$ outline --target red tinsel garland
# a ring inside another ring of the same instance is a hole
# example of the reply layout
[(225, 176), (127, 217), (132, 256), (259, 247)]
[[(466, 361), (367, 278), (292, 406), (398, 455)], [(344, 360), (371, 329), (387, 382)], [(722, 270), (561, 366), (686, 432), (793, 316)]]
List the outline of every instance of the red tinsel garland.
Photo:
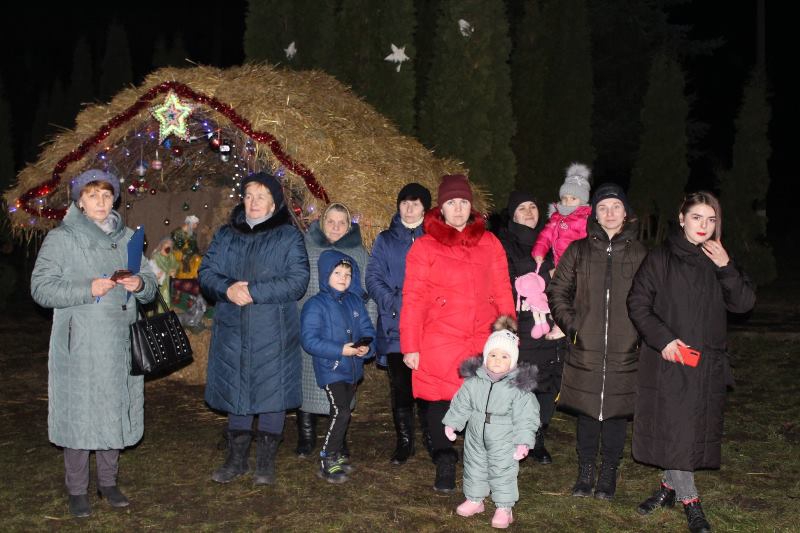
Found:
[(121, 126), (149, 107), (153, 99), (160, 94), (172, 90), (181, 97), (208, 106), (227, 118), (245, 134), (260, 144), (266, 144), (279, 162), (290, 171), (302, 177), (307, 187), (316, 198), (329, 204), (329, 198), (324, 188), (317, 180), (312, 171), (300, 163), (294, 161), (285, 151), (277, 139), (271, 134), (267, 132), (254, 131), (249, 121), (243, 118), (229, 105), (217, 99), (195, 91), (186, 85), (175, 81), (168, 81), (151, 88), (127, 109), (110, 120), (58, 162), (53, 169), (52, 178), (46, 182), (23, 193), (16, 201), (16, 205), (32, 215), (52, 219), (62, 219), (66, 213), (66, 209), (46, 207), (34, 207), (28, 204), (33, 200), (49, 195), (60, 183), (62, 174), (70, 164), (80, 160), (95, 146), (104, 141), (113, 130)]

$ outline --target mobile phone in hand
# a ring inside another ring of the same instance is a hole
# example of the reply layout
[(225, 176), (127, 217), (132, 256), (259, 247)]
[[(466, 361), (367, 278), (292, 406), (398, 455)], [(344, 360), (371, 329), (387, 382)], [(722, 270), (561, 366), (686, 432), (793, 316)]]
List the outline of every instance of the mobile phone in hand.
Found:
[(353, 343), (352, 347), (354, 348), (358, 348), (362, 347), (369, 346), (372, 341), (373, 341), (373, 337), (362, 337)]
[(683, 359), (685, 365), (692, 367), (696, 367), (698, 365), (701, 353), (701, 352), (693, 348), (686, 346), (678, 345), (678, 349)]
[(130, 270), (124, 269), (118, 269), (120, 270), (116, 270), (110, 278), (110, 280), (115, 281), (115, 282), (121, 279), (132, 276), (133, 274)]

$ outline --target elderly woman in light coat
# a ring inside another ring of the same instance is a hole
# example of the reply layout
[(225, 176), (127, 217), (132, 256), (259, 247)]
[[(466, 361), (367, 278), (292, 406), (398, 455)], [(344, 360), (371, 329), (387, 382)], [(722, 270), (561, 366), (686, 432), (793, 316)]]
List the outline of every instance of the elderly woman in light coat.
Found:
[(129, 327), (137, 318), (136, 301), (146, 303), (154, 298), (157, 288), (155, 276), (147, 271), (114, 280), (110, 279), (114, 272), (128, 267), (128, 243), (134, 231), (124, 226), (120, 216), (112, 207), (119, 195), (119, 181), (114, 175), (100, 170), (89, 170), (76, 177), (71, 184), (73, 201), (61, 225), (47, 235), (39, 252), (31, 279), (31, 293), (37, 304), (54, 309), (49, 352), (49, 403), (48, 426), (50, 441), (64, 450), (65, 476), (70, 513), (81, 518), (92, 513), (88, 495), (90, 451), (96, 451), (98, 494), (115, 507), (125, 507), (130, 503), (117, 487), (118, 456), (121, 449), (135, 445), (143, 436), (144, 416), (144, 377), (130, 375), (131, 365)]

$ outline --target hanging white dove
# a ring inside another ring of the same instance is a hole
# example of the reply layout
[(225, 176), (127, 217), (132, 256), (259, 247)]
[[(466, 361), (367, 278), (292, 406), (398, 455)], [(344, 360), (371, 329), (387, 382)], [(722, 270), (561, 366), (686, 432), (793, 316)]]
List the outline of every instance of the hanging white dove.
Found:
[(288, 46), (288, 47), (284, 49), (287, 59), (291, 61), (295, 56), (297, 52), (297, 48), (295, 44), (295, 41), (292, 41)]
[(460, 32), (463, 37), (467, 38), (471, 37), (474, 30), (473, 26), (467, 21), (463, 19), (459, 19), (458, 22)]
[(400, 73), (402, 63), (410, 59), (405, 53), (405, 46), (398, 47), (392, 43), (391, 46), (392, 53), (385, 57), (384, 60), (392, 62), (397, 63), (396, 71)]

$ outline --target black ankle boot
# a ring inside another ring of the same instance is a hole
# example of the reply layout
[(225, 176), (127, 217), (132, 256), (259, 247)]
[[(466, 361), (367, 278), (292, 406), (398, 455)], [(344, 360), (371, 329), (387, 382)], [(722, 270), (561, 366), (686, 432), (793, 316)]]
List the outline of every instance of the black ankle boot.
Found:
[(458, 453), (453, 448), (449, 448), (434, 451), (433, 456), (434, 463), (436, 464), (436, 476), (433, 488), (437, 491), (449, 493), (455, 491), (456, 481), (456, 465), (458, 458)]
[(688, 523), (688, 527), (691, 533), (707, 533), (711, 531), (711, 527), (704, 514), (700, 501), (696, 500), (688, 504), (684, 503), (684, 510)]
[(552, 458), (545, 446), (544, 441), (544, 431), (540, 428), (537, 432), (534, 447), (530, 454), (533, 459), (540, 464), (546, 465), (552, 463)]
[(227, 447), (227, 454), (225, 462), (222, 466), (213, 472), (212, 476), (212, 480), (219, 483), (227, 483), (249, 471), (249, 451), (252, 439), (251, 431), (231, 430), (226, 431)]
[(298, 440), (296, 450), (296, 454), (302, 458), (307, 457), (313, 453), (316, 443), (317, 436), (316, 431), (317, 415), (306, 411), (298, 410), (297, 415)]
[(282, 435), (258, 431), (257, 436), (256, 461), (256, 467), (254, 475), (254, 485), (269, 485), (275, 483), (276, 459), (278, 447), (282, 439)]
[(659, 489), (651, 496), (639, 504), (636, 511), (641, 515), (647, 515), (659, 508), (670, 508), (674, 507), (676, 500), (676, 492), (662, 483)]
[(585, 462), (579, 464), (578, 476), (572, 492), (572, 497), (591, 497), (595, 479), (595, 472), (596, 468), (594, 462)]
[(595, 489), (594, 496), (597, 499), (608, 500), (612, 500), (614, 497), (616, 489), (616, 481), (618, 464), (609, 462), (603, 461), (601, 465)]
[(398, 408), (393, 410), (393, 418), (397, 436), (396, 447), (390, 460), (392, 464), (399, 465), (405, 464), (408, 459), (415, 453), (413, 414), (413, 409), (408, 407)]

